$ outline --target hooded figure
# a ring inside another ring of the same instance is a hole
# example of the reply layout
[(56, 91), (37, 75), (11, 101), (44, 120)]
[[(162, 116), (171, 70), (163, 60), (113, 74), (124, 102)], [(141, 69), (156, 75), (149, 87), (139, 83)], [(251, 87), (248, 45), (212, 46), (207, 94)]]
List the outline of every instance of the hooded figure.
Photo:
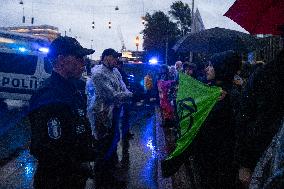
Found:
[(206, 72), (207, 80), (211, 80), (211, 85), (214, 85), (222, 87), (223, 91), (222, 95), (210, 113), (192, 144), (193, 166), (198, 168), (194, 175), (199, 177), (191, 180), (198, 180), (195, 184), (204, 189), (215, 189), (228, 188), (233, 189), (235, 186), (235, 175), (236, 171), (232, 165), (234, 146), (235, 142), (234, 137), (234, 108), (235, 98), (239, 98), (233, 91), (233, 78), (239, 68), (241, 60), (240, 56), (233, 51), (223, 52), (212, 57), (211, 62), (206, 68)]
[[(242, 95), (239, 115), (237, 119), (238, 121), (236, 129), (237, 142), (236, 145), (236, 158), (239, 168), (239, 179), (244, 183), (250, 183), (250, 177), (259, 159), (270, 144), (273, 137), (279, 129), (281, 120), (284, 114), (284, 89), (283, 85), (284, 79), (283, 75), (284, 69), (284, 50), (281, 50), (274, 60), (257, 69), (250, 77)], [(265, 173), (260, 177), (264, 177), (270, 173)], [(259, 182), (263, 184), (263, 180)], [(262, 186), (258, 188), (263, 188)]]
[[(210, 61), (214, 69), (215, 73), (215, 78), (212, 80), (222, 82), (221, 87), (231, 87), (234, 77), (238, 70), (240, 70), (242, 65), (241, 58), (238, 54), (233, 51), (227, 51), (225, 52), (216, 54), (213, 56), (212, 57)], [(219, 84), (216, 85), (220, 85), (220, 82)]]

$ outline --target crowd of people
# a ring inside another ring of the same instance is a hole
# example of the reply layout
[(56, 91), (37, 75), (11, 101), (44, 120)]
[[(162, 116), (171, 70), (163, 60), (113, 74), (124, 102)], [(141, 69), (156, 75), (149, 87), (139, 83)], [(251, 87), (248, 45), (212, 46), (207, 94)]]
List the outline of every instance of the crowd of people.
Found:
[[(178, 128), (178, 118), (176, 114), (177, 107), (175, 101), (179, 83), (179, 74), (183, 73), (209, 86), (220, 86), (222, 90), (219, 100), (210, 113), (190, 147), (186, 163), (189, 172), (192, 188), (211, 189), (222, 189), (245, 188), (257, 189), (264, 188), (268, 189), (284, 187), (283, 155), (283, 116), (283, 65), (284, 51), (281, 50), (276, 59), (264, 64), (253, 66), (242, 62), (241, 56), (233, 51), (228, 51), (214, 55), (203, 67), (194, 63), (177, 61), (175, 66), (161, 65), (157, 84), (164, 128)], [(89, 177), (95, 178), (96, 188), (121, 188), (122, 183), (114, 176), (118, 164), (117, 147), (120, 137), (120, 120), (122, 120), (122, 138), (129, 139), (133, 138), (128, 121), (132, 94), (129, 89), (127, 77), (119, 60), (121, 54), (110, 48), (103, 51), (100, 64), (93, 67), (91, 71), (91, 76), (86, 83), (81, 80), (85, 65), (84, 56), (94, 53), (94, 50), (83, 48), (75, 38), (66, 37), (59, 37), (52, 42), (48, 56), (53, 66), (52, 74), (32, 97), (30, 107), (29, 118), (32, 130), (31, 141), (31, 154), (38, 160), (38, 166), (34, 178), (34, 188), (84, 188), (86, 181)], [(149, 72), (145, 77), (146, 96), (153, 87), (152, 77)], [(89, 162), (95, 162), (95, 166), (90, 166)]]
[[(158, 86), (160, 97), (160, 105), (165, 128), (176, 129), (178, 126), (177, 108), (175, 104), (175, 96), (178, 86), (178, 74), (182, 72), (209, 86), (217, 86), (222, 88), (221, 96), (204, 123), (193, 142), (190, 146), (186, 161), (191, 188), (214, 189), (253, 188), (283, 188), (284, 173), (280, 163), (284, 160), (282, 156), (284, 150), (279, 143), (283, 143), (280, 139), (283, 135), (283, 101), (283, 62), (284, 51), (281, 50), (276, 59), (267, 63), (249, 64), (242, 61), (241, 57), (238, 53), (231, 51), (220, 53), (213, 55), (209, 61), (202, 66), (187, 62), (182, 63), (181, 61), (176, 62), (174, 71), (166, 65), (161, 65), (160, 76), (158, 82)], [(272, 148), (274, 148), (274, 157), (271, 157)], [(264, 151), (269, 147), (268, 152)], [(277, 163), (277, 168), (273, 167)], [(258, 161), (266, 161), (263, 163)], [(259, 159), (264, 156), (262, 160)]]

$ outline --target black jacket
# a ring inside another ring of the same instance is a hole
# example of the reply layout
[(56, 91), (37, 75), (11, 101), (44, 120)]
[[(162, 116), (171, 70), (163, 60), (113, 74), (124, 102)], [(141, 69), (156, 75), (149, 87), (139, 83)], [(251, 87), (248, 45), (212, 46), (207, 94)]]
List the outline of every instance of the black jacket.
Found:
[(258, 68), (250, 78), (242, 95), (240, 110), (236, 130), (237, 141), (236, 150), (236, 159), (240, 167), (245, 167), (253, 170), (262, 154), (268, 146), (279, 128), (279, 123), (283, 115), (283, 105), (284, 101), (283, 96), (283, 61), (277, 61), (271, 62), (262, 67)]
[(198, 174), (200, 179), (201, 188), (219, 189), (220, 188), (234, 188), (234, 184), (235, 175), (236, 171), (233, 163), (234, 155), (235, 133), (234, 134), (235, 126), (235, 121), (234, 116), (236, 111), (237, 105), (236, 99), (239, 98), (239, 94), (231, 86), (225, 89), (228, 92), (226, 96), (223, 100), (218, 101), (209, 114), (194, 141), (193, 142), (192, 154), (195, 162), (198, 168)]
[(79, 163), (85, 161), (94, 160), (96, 154), (92, 146), (92, 139), (90, 126), (86, 116), (86, 98), (78, 86), (78, 82), (66, 80), (57, 73), (53, 72), (50, 78), (45, 81), (43, 85), (31, 98), (29, 119), (30, 119), (32, 133), (31, 138), (31, 153), (41, 162), (53, 162), (61, 163), (65, 162), (72, 163)]

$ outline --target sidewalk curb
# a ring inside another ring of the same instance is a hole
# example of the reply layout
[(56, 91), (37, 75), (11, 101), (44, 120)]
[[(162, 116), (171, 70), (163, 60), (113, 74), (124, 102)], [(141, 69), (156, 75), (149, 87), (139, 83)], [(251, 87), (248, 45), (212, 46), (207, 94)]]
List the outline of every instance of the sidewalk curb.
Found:
[(161, 126), (161, 117), (160, 112), (158, 107), (156, 105), (155, 109), (156, 123), (156, 136), (157, 146), (158, 156), (157, 175), (158, 189), (173, 189), (172, 182), (173, 184), (173, 181), (171, 177), (169, 178), (163, 178), (162, 175), (161, 164), (161, 160), (165, 159), (167, 155), (161, 150), (164, 149), (165, 149), (166, 144), (163, 129)]

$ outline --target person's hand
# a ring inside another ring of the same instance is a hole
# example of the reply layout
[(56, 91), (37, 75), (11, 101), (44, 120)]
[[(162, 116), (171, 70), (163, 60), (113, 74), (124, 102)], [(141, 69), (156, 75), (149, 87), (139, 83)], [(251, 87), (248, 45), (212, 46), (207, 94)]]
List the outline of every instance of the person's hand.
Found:
[(227, 94), (227, 92), (223, 90), (222, 89), (220, 97), (218, 98), (219, 100), (220, 101), (224, 99)]
[(245, 168), (243, 167), (239, 169), (239, 175), (238, 175), (240, 182), (246, 186), (249, 186), (249, 184), (251, 180), (251, 174), (252, 174), (250, 169), (249, 168)]

